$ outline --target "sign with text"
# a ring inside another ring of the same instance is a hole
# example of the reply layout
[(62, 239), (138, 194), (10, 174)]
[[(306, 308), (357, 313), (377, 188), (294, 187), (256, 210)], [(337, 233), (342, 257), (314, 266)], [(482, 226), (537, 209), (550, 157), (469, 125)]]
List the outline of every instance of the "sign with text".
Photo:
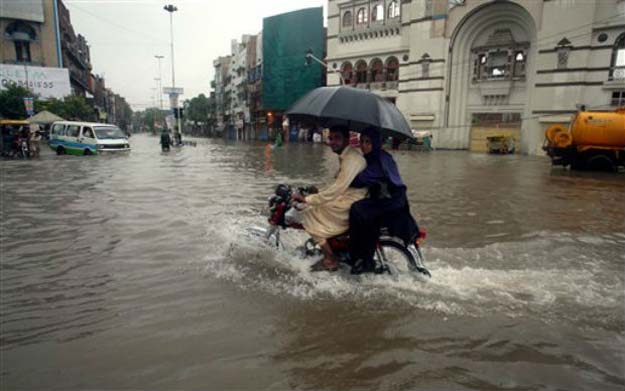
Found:
[(34, 98), (32, 97), (25, 97), (23, 98), (26, 111), (26, 112), (28, 116), (32, 116), (34, 112)]
[(5, 64), (0, 64), (0, 90), (4, 90), (11, 85), (16, 85), (29, 88), (33, 92), (43, 98), (57, 98), (61, 99), (71, 94), (71, 90), (68, 69), (64, 68), (42, 67)]
[(45, 21), (45, 17), (43, 0), (32, 0), (28, 1), (10, 0), (0, 1), (0, 14), (2, 18), (30, 21), (42, 23)]
[(184, 89), (180, 87), (163, 87), (162, 90), (164, 94), (168, 94), (170, 95), (175, 94), (180, 95), (184, 94)]

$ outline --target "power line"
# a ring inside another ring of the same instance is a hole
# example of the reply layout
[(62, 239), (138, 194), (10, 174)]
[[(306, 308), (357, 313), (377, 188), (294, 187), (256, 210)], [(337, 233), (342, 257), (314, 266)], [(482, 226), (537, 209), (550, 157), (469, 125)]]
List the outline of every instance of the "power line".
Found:
[(168, 44), (164, 40), (155, 37), (145, 33), (143, 31), (130, 29), (123, 25), (112, 21), (99, 15), (90, 12), (82, 8), (75, 5), (76, 4), (71, 4), (71, 8), (72, 8), (89, 15), (101, 21), (117, 27), (134, 34), (139, 34), (144, 36), (161, 44)]

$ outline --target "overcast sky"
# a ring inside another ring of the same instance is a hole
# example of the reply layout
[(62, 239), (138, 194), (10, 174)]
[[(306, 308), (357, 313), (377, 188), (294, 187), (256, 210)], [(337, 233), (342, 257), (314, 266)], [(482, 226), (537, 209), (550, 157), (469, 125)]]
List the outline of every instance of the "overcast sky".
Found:
[[(241, 34), (255, 34), (262, 31), (262, 18), (303, 8), (324, 6), (324, 21), (327, 16), (326, 0), (172, 0), (168, 1), (154, 0), (63, 0), (70, 12), (72, 24), (76, 33), (84, 35), (89, 44), (94, 74), (104, 75), (107, 87), (126, 98), (135, 111), (154, 105), (156, 83), (154, 79), (158, 77), (158, 63), (154, 55), (164, 55), (162, 62), (162, 72), (163, 86), (171, 86), (171, 70), (169, 14), (162, 6), (172, 3), (179, 9), (173, 14), (176, 85), (185, 89), (184, 100), (203, 93), (208, 95), (213, 74), (212, 61), (219, 56), (230, 54), (230, 42), (234, 37), (240, 40)], [(163, 96), (163, 106), (167, 107), (167, 98)]]

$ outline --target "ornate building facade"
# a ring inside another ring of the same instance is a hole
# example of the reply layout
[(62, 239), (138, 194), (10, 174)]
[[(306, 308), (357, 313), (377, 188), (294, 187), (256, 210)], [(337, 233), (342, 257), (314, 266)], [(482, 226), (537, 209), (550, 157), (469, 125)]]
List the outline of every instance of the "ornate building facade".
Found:
[(329, 0), (327, 49), (328, 85), (346, 84), (371, 90), (395, 102), (413, 128), (432, 130), (437, 148), (485, 150), (488, 135), (506, 135), (514, 137), (521, 153), (541, 154), (545, 128), (553, 123), (566, 123), (581, 104), (588, 109), (607, 110), (625, 104), (625, 0)]

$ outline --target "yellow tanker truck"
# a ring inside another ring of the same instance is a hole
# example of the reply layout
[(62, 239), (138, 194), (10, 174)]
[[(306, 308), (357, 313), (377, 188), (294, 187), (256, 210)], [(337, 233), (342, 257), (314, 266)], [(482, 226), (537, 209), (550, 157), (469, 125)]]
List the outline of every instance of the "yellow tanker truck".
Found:
[(569, 166), (573, 169), (607, 170), (616, 171), (619, 166), (625, 166), (625, 106), (609, 112), (578, 111), (575, 115), (569, 126), (559, 125), (553, 125), (546, 129), (546, 139), (543, 148), (551, 158), (553, 165)]

